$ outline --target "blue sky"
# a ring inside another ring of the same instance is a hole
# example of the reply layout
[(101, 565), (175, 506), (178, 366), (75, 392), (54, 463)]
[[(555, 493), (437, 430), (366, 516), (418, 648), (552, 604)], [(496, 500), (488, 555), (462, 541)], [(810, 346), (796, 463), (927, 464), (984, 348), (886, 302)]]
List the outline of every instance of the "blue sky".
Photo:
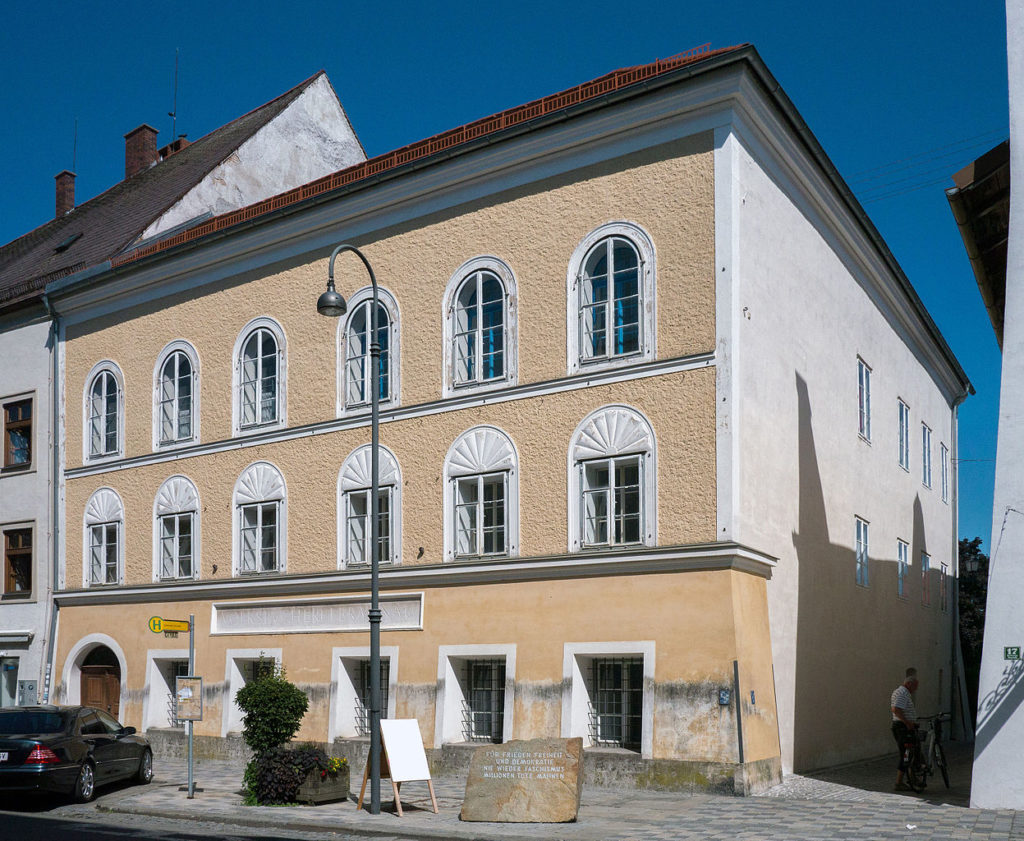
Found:
[(6, 153), (0, 159), (0, 244), (50, 219), (54, 208), (54, 174), (73, 166), (79, 203), (123, 178), (123, 134), (145, 121), (160, 129), (160, 144), (170, 140), (174, 54), (180, 48), (177, 131), (196, 138), (285, 91), (322, 68), (327, 71), (369, 155), (378, 154), (466, 122), (588, 80), (618, 67), (648, 62), (709, 42), (715, 47), (752, 42), (874, 220), (978, 390), (961, 409), (960, 532), (990, 540), (1000, 355), (944, 194), (951, 173), (1006, 137), (1008, 125), (1004, 5), (997, 1), (912, 3), (870, 0), (854, 3), (679, 2), (452, 3), (244, 2), (149, 4), (84, 0), (75, 3), (10, 1), (0, 30), (0, 133)]

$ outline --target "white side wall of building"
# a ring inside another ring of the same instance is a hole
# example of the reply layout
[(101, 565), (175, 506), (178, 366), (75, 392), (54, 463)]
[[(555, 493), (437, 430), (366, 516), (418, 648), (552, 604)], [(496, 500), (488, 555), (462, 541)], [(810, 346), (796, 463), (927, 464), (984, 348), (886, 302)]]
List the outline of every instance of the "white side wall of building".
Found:
[[(842, 236), (860, 237), (851, 219), (825, 222), (818, 201), (793, 185), (804, 177), (768, 161), (749, 144), (720, 132), (719, 161), (730, 160), (734, 185), (729, 224), (736, 242), (731, 293), (732, 368), (739, 404), (731, 431), (738, 439), (735, 472), (739, 487), (734, 540), (779, 558), (768, 591), (783, 762), (786, 771), (818, 768), (883, 753), (892, 747), (888, 698), (909, 665), (920, 669), (919, 712), (929, 714), (950, 709), (952, 623), (951, 580), (946, 580), (946, 610), (940, 602), (940, 570), (955, 571), (952, 479), (946, 503), (941, 498), (941, 443), (951, 451), (952, 405), (866, 285), (865, 273), (844, 249)], [(871, 441), (858, 434), (858, 357), (871, 367)], [(854, 520), (869, 522), (868, 586), (857, 584)], [(910, 471), (898, 464), (897, 399), (910, 406)], [(922, 481), (922, 422), (931, 428), (932, 487)], [(897, 540), (910, 544), (904, 597), (897, 593)], [(930, 555), (929, 604), (923, 604), (922, 553)]]
[(222, 214), (265, 199), (363, 161), (365, 154), (326, 75), (321, 75), (280, 114), (244, 143), (147, 229), (139, 239), (147, 239), (206, 213)]
[[(0, 330), (0, 407), (15, 400), (32, 399), (32, 462), (28, 469), (0, 470), (0, 551), (6, 551), (2, 531), (31, 528), (33, 548), (32, 590), (29, 598), (0, 595), (0, 681), (4, 682), (0, 703), (11, 704), (10, 689), (16, 693), (18, 682), (30, 681), (35, 684), (38, 695), (42, 696), (46, 638), (49, 625), (52, 555), (52, 530), (50, 525), (52, 464), (50, 460), (51, 400), (51, 358), (48, 343), (50, 322), (42, 319)], [(3, 417), (0, 413), (0, 430), (2, 434)], [(26, 698), (35, 703), (36, 696)]]
[(1024, 660), (1010, 660), (1005, 649), (1024, 647), (1024, 625), (1020, 613), (1020, 583), (1024, 570), (1024, 366), (1024, 201), (1020, 185), (1024, 183), (1024, 7), (1019, 0), (1006, 0), (1009, 91), (1011, 193), (1006, 278), (999, 421), (984, 643), (980, 676), (971, 805), (976, 808), (1024, 808)]

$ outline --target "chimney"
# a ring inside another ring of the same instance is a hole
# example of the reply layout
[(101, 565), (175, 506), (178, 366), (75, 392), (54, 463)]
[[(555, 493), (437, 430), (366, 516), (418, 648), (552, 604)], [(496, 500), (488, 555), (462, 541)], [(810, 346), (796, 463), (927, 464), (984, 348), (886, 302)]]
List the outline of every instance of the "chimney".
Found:
[(125, 135), (125, 179), (129, 178), (142, 171), (158, 161), (156, 138), (158, 131), (145, 123)]
[(76, 174), (67, 170), (65, 170), (55, 176), (56, 182), (56, 218), (60, 218), (75, 207), (75, 189), (74, 185)]

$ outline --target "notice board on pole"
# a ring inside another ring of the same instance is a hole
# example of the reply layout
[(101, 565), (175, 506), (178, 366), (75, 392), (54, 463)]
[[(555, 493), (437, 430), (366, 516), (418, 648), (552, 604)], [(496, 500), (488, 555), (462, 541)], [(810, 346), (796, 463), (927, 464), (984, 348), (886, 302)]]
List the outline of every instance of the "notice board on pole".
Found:
[(202, 696), (202, 677), (194, 676), (177, 676), (176, 681), (175, 704), (175, 718), (180, 721), (203, 721)]

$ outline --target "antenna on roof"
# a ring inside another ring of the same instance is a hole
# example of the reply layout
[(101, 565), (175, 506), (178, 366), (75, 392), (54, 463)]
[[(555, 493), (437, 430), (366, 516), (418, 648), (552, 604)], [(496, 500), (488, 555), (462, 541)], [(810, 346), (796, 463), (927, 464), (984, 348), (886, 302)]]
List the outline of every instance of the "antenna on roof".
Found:
[(73, 154), (71, 171), (74, 172), (76, 168), (77, 145), (78, 119), (76, 116), (75, 123), (73, 145)]
[(167, 113), (172, 119), (172, 128), (171, 137), (172, 143), (176, 136), (176, 121), (177, 99), (178, 75), (178, 66), (179, 48), (176, 48), (175, 55), (175, 62), (172, 111)]

